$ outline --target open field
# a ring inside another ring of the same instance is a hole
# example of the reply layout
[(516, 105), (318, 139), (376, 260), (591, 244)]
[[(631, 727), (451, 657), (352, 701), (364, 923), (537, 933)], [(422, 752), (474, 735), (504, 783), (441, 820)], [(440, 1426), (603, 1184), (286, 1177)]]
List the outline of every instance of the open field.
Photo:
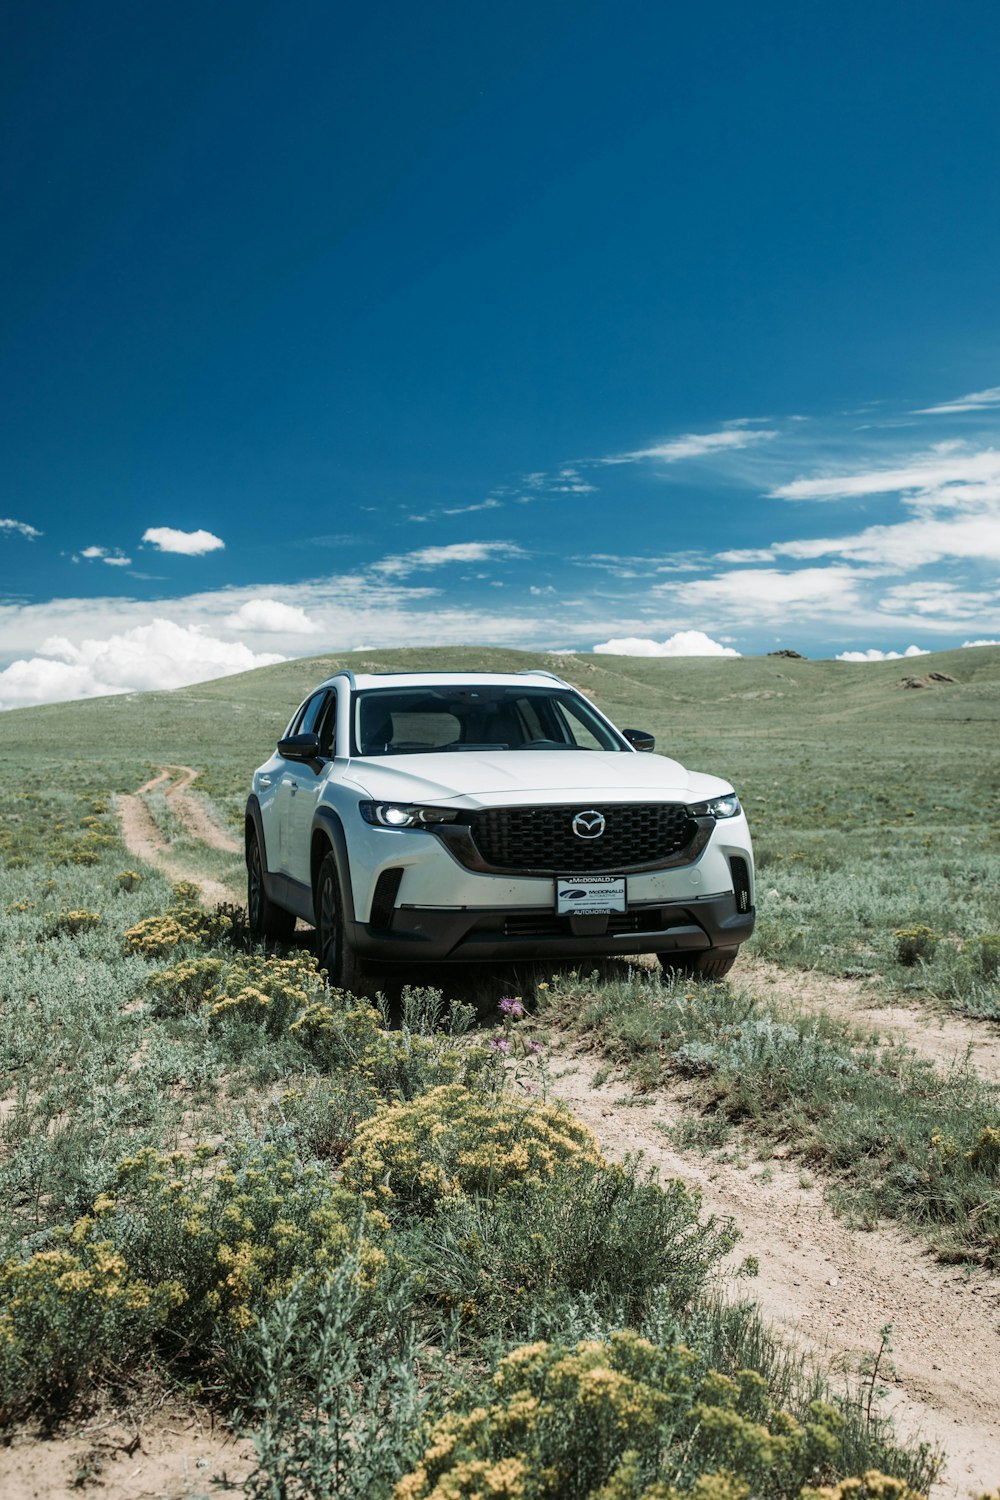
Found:
[[(952, 1455), (935, 1493), (956, 1495), (1000, 1480), (1000, 1298), (1000, 1103), (996, 1096), (1000, 950), (1000, 648), (862, 666), (790, 660), (541, 658), (505, 651), (397, 652), (296, 662), (170, 694), (130, 695), (0, 715), (0, 773), (20, 794), (0, 811), (0, 1203), (0, 1414), (17, 1441), (0, 1455), (0, 1477), (17, 1497), (93, 1482), (123, 1483), (116, 1449), (93, 1438), (115, 1421), (146, 1435), (148, 1493), (199, 1493), (223, 1467), (251, 1496), (385, 1495), (408, 1472), (406, 1495), (473, 1494), (473, 1475), (522, 1486), (483, 1492), (539, 1494), (524, 1452), (542, 1451), (569, 1495), (688, 1494), (724, 1469), (768, 1497), (878, 1468), (926, 1490), (935, 1464), (912, 1440), (917, 1427)], [(548, 667), (584, 688), (620, 723), (653, 730), (660, 750), (731, 778), (747, 804), (760, 853), (758, 954), (724, 986), (668, 987), (647, 969), (610, 965), (598, 976), (446, 972), (415, 976), (389, 1014), (325, 990), (303, 945), (284, 956), (246, 955), (236, 929), (210, 915), (216, 900), (239, 899), (245, 785), (303, 695), (341, 660), (363, 670), (412, 666)], [(626, 1409), (635, 1454), (591, 1439), (584, 1392), (605, 1371), (608, 1432)], [(197, 1448), (190, 1435), (218, 1424), (255, 1435), (253, 1444)], [(161, 1431), (166, 1420), (209, 1465), (185, 1476)], [(499, 1023), (489, 1001), (513, 992), (538, 1012)], [(884, 1386), (905, 1441), (895, 1447), (878, 1415)], [(760, 1325), (747, 1255), (759, 1261), (762, 1307), (781, 1335)], [(903, 690), (900, 678), (936, 670), (957, 681)], [(824, 1235), (840, 1267), (833, 1280), (814, 1274)], [(662, 1169), (662, 1190), (626, 1152), (641, 1147)], [(543, 1439), (523, 1428), (523, 1400), (545, 1412)], [(424, 1459), (435, 1423), (452, 1459)], [(30, 1489), (38, 1464), (60, 1453), (45, 1489)], [(874, 1362), (888, 1321), (899, 1351)], [(394, 1196), (378, 1188), (386, 1162), (395, 1165)], [(569, 1359), (557, 1401), (551, 1368)]]

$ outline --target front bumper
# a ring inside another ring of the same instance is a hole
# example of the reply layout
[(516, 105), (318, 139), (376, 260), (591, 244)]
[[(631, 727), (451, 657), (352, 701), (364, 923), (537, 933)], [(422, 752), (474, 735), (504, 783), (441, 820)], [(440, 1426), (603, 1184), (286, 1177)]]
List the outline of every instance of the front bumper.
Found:
[(625, 913), (610, 916), (557, 916), (551, 906), (449, 909), (403, 905), (394, 908), (389, 925), (380, 928), (361, 921), (353, 924), (349, 939), (361, 955), (382, 962), (413, 961), (462, 963), (480, 961), (573, 959), (578, 956), (693, 951), (714, 948), (737, 948), (753, 934), (755, 910), (738, 911), (736, 895), (732, 893), (691, 898), (678, 902), (649, 902), (632, 904)]

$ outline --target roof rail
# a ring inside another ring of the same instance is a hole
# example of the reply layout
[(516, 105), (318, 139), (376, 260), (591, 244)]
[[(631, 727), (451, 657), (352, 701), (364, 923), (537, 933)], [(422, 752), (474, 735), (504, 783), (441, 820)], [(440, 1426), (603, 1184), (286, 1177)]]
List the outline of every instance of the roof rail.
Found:
[(550, 671), (539, 669), (518, 669), (516, 675), (528, 675), (545, 677), (557, 683), (564, 684), (565, 680)]
[(339, 669), (333, 673), (327, 681), (332, 681), (338, 677), (346, 677), (352, 690), (356, 688), (356, 682), (353, 670), (348, 667)]

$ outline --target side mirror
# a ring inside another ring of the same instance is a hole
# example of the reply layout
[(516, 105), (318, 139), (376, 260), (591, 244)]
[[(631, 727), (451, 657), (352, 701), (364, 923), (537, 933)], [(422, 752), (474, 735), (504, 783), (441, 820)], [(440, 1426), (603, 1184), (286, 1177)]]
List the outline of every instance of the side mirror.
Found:
[(648, 732), (636, 729), (623, 729), (622, 733), (625, 738), (638, 752), (653, 752), (655, 745), (655, 737)]
[(303, 733), (290, 736), (279, 741), (277, 747), (278, 754), (283, 758), (291, 761), (308, 762), (320, 759), (320, 743), (319, 736), (314, 733)]

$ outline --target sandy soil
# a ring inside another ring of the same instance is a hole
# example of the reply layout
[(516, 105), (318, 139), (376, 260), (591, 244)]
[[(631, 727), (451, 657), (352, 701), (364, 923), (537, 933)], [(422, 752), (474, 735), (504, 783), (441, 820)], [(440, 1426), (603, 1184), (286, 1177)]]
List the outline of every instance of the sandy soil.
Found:
[(854, 1232), (832, 1216), (819, 1185), (803, 1186), (798, 1169), (779, 1160), (747, 1167), (720, 1164), (673, 1148), (663, 1131), (684, 1117), (684, 1098), (663, 1095), (630, 1105), (628, 1084), (617, 1078), (598, 1088), (593, 1079), (602, 1064), (592, 1056), (555, 1055), (552, 1092), (594, 1131), (607, 1155), (615, 1159), (640, 1150), (663, 1179), (679, 1177), (701, 1190), (707, 1211), (734, 1219), (742, 1234), (732, 1267), (750, 1254), (758, 1258), (761, 1272), (755, 1281), (735, 1283), (734, 1296), (752, 1295), (778, 1330), (838, 1373), (857, 1371), (860, 1358), (879, 1349), (881, 1326), (891, 1321), (896, 1377), (887, 1405), (893, 1410), (900, 1433), (938, 1444), (948, 1456), (947, 1470), (933, 1493), (940, 1500), (996, 1488), (1000, 1478), (1000, 1280), (986, 1273), (938, 1265), (924, 1250), (893, 1229)]
[(107, 1500), (174, 1500), (214, 1492), (215, 1482), (239, 1484), (253, 1467), (253, 1447), (218, 1428), (212, 1429), (191, 1413), (165, 1411), (138, 1422), (119, 1416), (93, 1419), (71, 1434), (41, 1442), (25, 1436), (0, 1449), (0, 1492), (5, 1500), (69, 1500), (90, 1493)]

